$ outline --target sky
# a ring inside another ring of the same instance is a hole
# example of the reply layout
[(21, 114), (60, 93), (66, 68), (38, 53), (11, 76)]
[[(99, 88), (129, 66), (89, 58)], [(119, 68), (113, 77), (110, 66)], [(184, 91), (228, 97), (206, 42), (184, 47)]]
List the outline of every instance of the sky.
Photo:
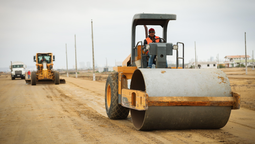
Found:
[[(168, 37), (167, 41), (171, 43), (182, 42), (185, 44), (185, 64), (195, 59), (194, 41), (196, 43), (197, 57), (199, 61), (208, 61), (212, 56), (215, 61), (218, 54), (222, 61), (226, 55), (245, 55), (245, 49), (244, 32), (246, 32), (247, 54), (252, 56), (252, 50), (255, 51), (255, 0), (157, 0), (138, 0), (121, 1), (115, 0), (95, 0), (91, 1), (83, 0), (21, 0), (0, 0), (0, 68), (8, 68), (11, 61), (22, 61), (28, 66), (36, 66), (33, 57), (36, 53), (43, 52), (52, 52), (56, 58), (54, 65), (55, 68), (66, 68), (66, 57), (65, 44), (67, 44), (68, 64), (68, 68), (74, 68), (75, 62), (74, 34), (76, 36), (77, 58), (77, 63), (78, 69), (88, 65), (92, 66), (92, 49), (91, 26), (91, 20), (93, 20), (95, 59), (97, 66), (106, 66), (106, 59), (109, 66), (114, 66), (116, 62), (121, 62), (131, 53), (131, 26), (133, 16), (138, 13), (152, 13), (177, 14), (177, 20), (168, 22)], [(137, 35), (136, 40), (140, 41), (145, 39), (144, 27), (139, 26), (136, 31)], [(160, 27), (152, 26), (148, 26), (148, 28), (155, 28), (158, 36), (162, 37), (162, 31)], [(175, 63), (175, 55), (167, 58), (170, 63)]]

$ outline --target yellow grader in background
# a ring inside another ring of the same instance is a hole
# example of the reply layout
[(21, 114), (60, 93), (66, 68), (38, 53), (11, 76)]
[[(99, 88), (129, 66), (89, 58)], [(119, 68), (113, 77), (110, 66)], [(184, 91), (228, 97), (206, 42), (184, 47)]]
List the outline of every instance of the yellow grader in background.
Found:
[(31, 74), (31, 79), (28, 79), (26, 75), (26, 83), (32, 82), (31, 83), (32, 85), (36, 85), (37, 82), (42, 81), (53, 81), (56, 85), (61, 83), (65, 83), (65, 81), (64, 79), (60, 79), (59, 72), (53, 70), (53, 61), (55, 61), (55, 56), (51, 53), (37, 53), (35, 57), (34, 55), (34, 62), (36, 62), (36, 65), (37, 71), (33, 71)]
[[(184, 43), (178, 42), (174, 44), (167, 42), (167, 28), (169, 20), (176, 20), (176, 15), (168, 14), (147, 14), (143, 13), (134, 15), (132, 25), (131, 55), (124, 60), (121, 67), (114, 67), (116, 73), (109, 75), (106, 82), (105, 91), (105, 106), (107, 115), (111, 119), (126, 119), (130, 110), (133, 124), (137, 130), (175, 129), (218, 129), (224, 127), (228, 121), (232, 109), (240, 109), (240, 95), (232, 92), (229, 81), (225, 73), (220, 70), (214, 69), (184, 69)], [(163, 31), (162, 43), (151, 43), (145, 46), (142, 41), (135, 42), (136, 25), (158, 25), (162, 27)], [(166, 67), (166, 55), (172, 56), (174, 51), (176, 51), (176, 67), (171, 69)], [(147, 49), (151, 55), (156, 55), (155, 68), (147, 68), (148, 61), (146, 53)], [(182, 57), (179, 57), (178, 53), (179, 45), (182, 45)], [(182, 68), (180, 68), (178, 62), (180, 58), (182, 61)]]

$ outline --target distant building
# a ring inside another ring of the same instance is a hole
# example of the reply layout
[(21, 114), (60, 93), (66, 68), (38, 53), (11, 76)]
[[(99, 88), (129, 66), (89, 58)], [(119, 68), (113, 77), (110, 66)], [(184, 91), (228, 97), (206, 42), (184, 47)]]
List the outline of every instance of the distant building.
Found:
[(87, 62), (87, 69), (90, 69), (91, 67), (91, 62)]
[[(217, 69), (217, 62), (213, 61), (215, 62), (197, 62), (197, 68), (200, 69)], [(195, 68), (195, 62), (191, 62), (188, 64), (188, 68), (192, 68), (190, 67)]]
[(210, 57), (210, 61), (213, 62), (214, 61), (214, 57)]
[(103, 69), (104, 72), (108, 72), (108, 67), (104, 67), (104, 71)]
[(80, 69), (85, 69), (86, 65), (85, 67), (85, 62), (79, 62), (80, 66)]
[[(230, 61), (231, 62), (236, 61), (240, 60), (238, 61), (243, 60), (245, 60), (245, 55), (231, 55), (223, 57), (225, 58), (225, 61)], [(249, 60), (250, 56), (248, 54), (247, 56), (247, 60)]]
[(99, 67), (97, 68), (98, 72), (109, 72), (113, 71), (113, 67), (109, 66), (107, 67)]
[[(229, 67), (235, 67), (240, 65), (241, 64), (245, 65), (245, 55), (231, 55), (223, 57), (225, 58), (225, 62), (224, 62), (226, 67), (228, 68)], [(250, 65), (252, 65), (252, 60), (250, 60), (250, 56), (248, 54), (247, 57), (247, 63), (248, 67)]]
[(217, 69), (217, 62), (197, 62), (198, 68), (201, 69), (208, 69), (212, 68)]

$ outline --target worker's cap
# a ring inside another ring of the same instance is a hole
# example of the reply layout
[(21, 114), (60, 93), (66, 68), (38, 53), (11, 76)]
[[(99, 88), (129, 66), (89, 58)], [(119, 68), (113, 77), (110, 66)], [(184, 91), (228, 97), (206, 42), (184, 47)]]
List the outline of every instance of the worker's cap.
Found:
[(156, 31), (152, 28), (150, 28), (149, 31), (149, 33), (154, 33)]

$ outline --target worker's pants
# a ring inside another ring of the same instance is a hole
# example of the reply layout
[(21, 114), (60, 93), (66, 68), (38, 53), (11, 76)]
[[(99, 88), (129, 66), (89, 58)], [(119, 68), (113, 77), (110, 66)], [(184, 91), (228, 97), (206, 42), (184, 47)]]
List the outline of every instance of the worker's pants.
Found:
[(28, 79), (30, 79), (30, 75), (28, 75)]
[[(155, 55), (150, 55), (148, 51), (149, 58), (148, 65), (148, 67), (152, 68), (153, 61), (155, 57)], [(166, 60), (166, 67), (168, 67), (167, 62)]]

